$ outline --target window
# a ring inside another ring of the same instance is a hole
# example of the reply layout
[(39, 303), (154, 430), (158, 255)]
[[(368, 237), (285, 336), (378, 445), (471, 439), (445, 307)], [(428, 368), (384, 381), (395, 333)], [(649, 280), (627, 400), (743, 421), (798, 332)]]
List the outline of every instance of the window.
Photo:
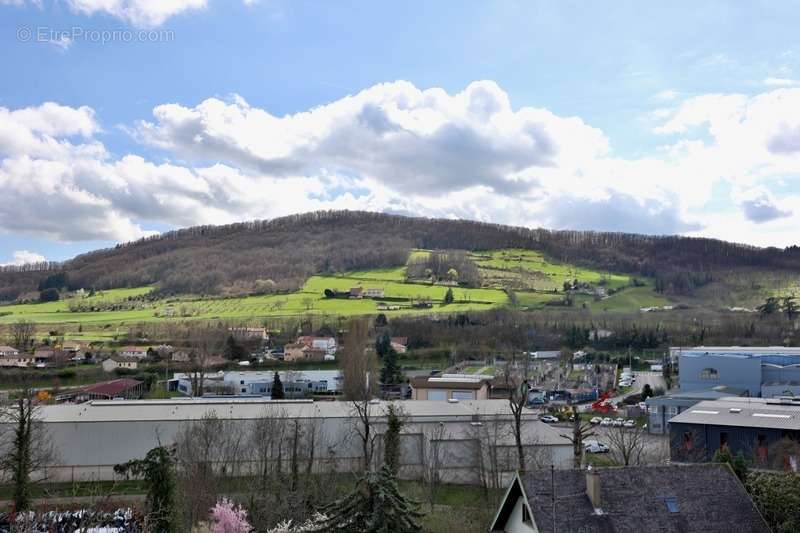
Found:
[(679, 511), (679, 507), (676, 498), (672, 497), (668, 497), (664, 499), (664, 502), (667, 508), (670, 513), (678, 513)]
[(728, 450), (728, 440), (729, 436), (727, 432), (721, 432), (720, 435), (720, 450), (724, 451)]
[(713, 368), (706, 368), (701, 371), (699, 377), (702, 380), (719, 380), (719, 374), (717, 370)]
[(528, 506), (523, 503), (522, 508), (522, 519), (523, 523), (531, 525), (533, 524), (532, 518), (530, 512), (528, 508)]

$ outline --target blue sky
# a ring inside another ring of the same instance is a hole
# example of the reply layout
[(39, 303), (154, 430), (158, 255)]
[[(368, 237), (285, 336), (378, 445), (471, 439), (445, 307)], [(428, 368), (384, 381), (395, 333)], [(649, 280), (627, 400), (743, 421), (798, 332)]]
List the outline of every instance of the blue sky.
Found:
[[(800, 50), (795, 23), (800, 11), (794, 2), (674, 2), (644, 7), (641, 2), (350, 2), (206, 0), (40, 0), (0, 0), (0, 54), (5, 68), (0, 84), (0, 181), (5, 201), (0, 209), (0, 264), (43, 257), (57, 261), (87, 250), (180, 226), (269, 217), (321, 208), (357, 208), (433, 216), (462, 217), (529, 226), (704, 235), (762, 245), (795, 245), (800, 215)], [(99, 32), (162, 32), (131, 42), (96, 42)], [(37, 41), (57, 33), (69, 36), (57, 43)]]

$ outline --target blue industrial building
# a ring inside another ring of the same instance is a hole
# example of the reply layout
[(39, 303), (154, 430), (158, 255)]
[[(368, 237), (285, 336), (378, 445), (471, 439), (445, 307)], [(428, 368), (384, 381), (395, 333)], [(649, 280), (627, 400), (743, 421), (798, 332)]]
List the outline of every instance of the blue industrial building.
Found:
[(696, 347), (687, 349), (671, 348), (673, 359), (677, 356), (680, 390), (684, 392), (710, 389), (719, 386), (724, 386), (746, 390), (748, 395), (754, 397), (800, 396), (800, 348), (774, 347)]

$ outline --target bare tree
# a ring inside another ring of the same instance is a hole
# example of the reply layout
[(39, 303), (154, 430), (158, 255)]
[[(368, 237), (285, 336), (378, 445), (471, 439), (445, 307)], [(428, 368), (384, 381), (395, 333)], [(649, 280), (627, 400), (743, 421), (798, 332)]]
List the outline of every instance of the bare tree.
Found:
[(448, 433), (443, 422), (439, 422), (423, 432), (421, 444), (422, 446), (422, 461), (423, 467), (422, 476), (425, 489), (425, 496), (432, 513), (434, 504), (441, 485), (441, 470), (446, 460), (445, 451), (443, 444), (444, 441), (448, 440)]
[(14, 510), (19, 511), (28, 510), (32, 504), (32, 491), (33, 481), (30, 476), (35, 473), (42, 473), (55, 456), (55, 452), (45, 428), (39, 419), (39, 410), (34, 391), (29, 388), (24, 388), (18, 399), (0, 408), (0, 469), (3, 474), (9, 477), (13, 488)]
[(573, 446), (573, 463), (575, 468), (580, 468), (581, 466), (584, 449), (583, 443), (587, 437), (594, 435), (594, 432), (590, 423), (581, 421), (580, 414), (575, 409), (572, 432), (567, 435), (562, 434), (561, 436), (571, 442)]
[(12, 324), (10, 329), (13, 346), (20, 350), (25, 351), (30, 347), (35, 331), (35, 324), (31, 321), (21, 320)]
[[(529, 362), (529, 358), (527, 354), (523, 354), (522, 370), (520, 371), (519, 385), (515, 387), (513, 377), (509, 385), (509, 405), (513, 418), (513, 431), (517, 452), (518, 468), (520, 472), (524, 473), (526, 469), (525, 451), (523, 442), (522, 431), (522, 414), (527, 402), (529, 386), (528, 380)], [(506, 362), (506, 379), (508, 383), (511, 370)], [(516, 368), (516, 356), (512, 356), (511, 361)]]
[(491, 415), (479, 416), (479, 421), (471, 422), (469, 442), (472, 448), (472, 454), (473, 467), (477, 483), (481, 489), (486, 509), (496, 509), (498, 503), (497, 498), (504, 485), (502, 474), (501, 448), (500, 443), (508, 437), (511, 430), (508, 420), (503, 418), (499, 415)]
[(611, 428), (607, 434), (610, 450), (615, 460), (620, 464), (624, 466), (634, 466), (645, 464), (645, 432), (641, 427), (629, 428), (620, 427)]
[(224, 335), (214, 331), (206, 330), (191, 329), (188, 331), (189, 341), (189, 374), (192, 390), (192, 396), (199, 397), (203, 396), (205, 389), (205, 377), (210, 367), (211, 358), (221, 350), (224, 340)]
[(365, 320), (359, 319), (352, 319), (349, 323), (340, 360), (343, 382), (343, 392), (345, 397), (350, 403), (353, 416), (355, 420), (354, 431), (361, 441), (362, 453), (362, 466), (364, 473), (371, 469), (376, 436), (373, 426), (373, 415), (370, 403), (380, 388), (377, 374), (378, 364), (375, 352), (367, 347), (368, 326)]

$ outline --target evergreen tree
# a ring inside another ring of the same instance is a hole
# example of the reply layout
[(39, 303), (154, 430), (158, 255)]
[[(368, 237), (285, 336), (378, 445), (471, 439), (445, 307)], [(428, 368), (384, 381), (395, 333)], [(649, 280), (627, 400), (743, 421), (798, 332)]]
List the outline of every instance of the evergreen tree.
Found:
[(398, 354), (394, 349), (390, 347), (388, 352), (383, 358), (383, 366), (381, 369), (381, 382), (385, 385), (397, 385), (403, 382), (403, 375), (398, 362)]
[(158, 447), (150, 450), (144, 459), (136, 459), (123, 464), (119, 464), (114, 467), (115, 473), (122, 475), (131, 475), (143, 477), (147, 492), (146, 500), (147, 520), (153, 533), (175, 533), (179, 531), (176, 509), (176, 485), (174, 467), (174, 460), (169, 451), (163, 447)]
[(375, 345), (375, 349), (376, 353), (380, 359), (383, 359), (388, 353), (392, 349), (391, 344), (391, 338), (388, 332), (384, 332), (384, 333), (376, 338)]
[(400, 433), (404, 424), (400, 416), (399, 408), (391, 403), (387, 408), (387, 429), (384, 435), (384, 461), (393, 476), (397, 476), (399, 471), (400, 463)]
[(271, 393), (271, 399), (276, 400), (285, 398), (285, 394), (283, 385), (280, 378), (279, 373), (276, 371), (274, 374), (273, 383)]
[(388, 466), (384, 465), (378, 472), (368, 472), (361, 478), (352, 492), (343, 498), (332, 503), (323, 510), (327, 517), (320, 531), (329, 532), (398, 533), (409, 533), (422, 531), (417, 521), (422, 515), (417, 509), (417, 504), (401, 494), (398, 488), (397, 481)]
[(448, 288), (444, 298), (444, 304), (450, 304), (454, 302), (454, 295), (452, 289), (453, 288)]
[(246, 355), (246, 351), (244, 347), (236, 341), (236, 339), (231, 335), (229, 335), (226, 340), (225, 349), (225, 354), (227, 358), (234, 360), (239, 360), (243, 359)]

